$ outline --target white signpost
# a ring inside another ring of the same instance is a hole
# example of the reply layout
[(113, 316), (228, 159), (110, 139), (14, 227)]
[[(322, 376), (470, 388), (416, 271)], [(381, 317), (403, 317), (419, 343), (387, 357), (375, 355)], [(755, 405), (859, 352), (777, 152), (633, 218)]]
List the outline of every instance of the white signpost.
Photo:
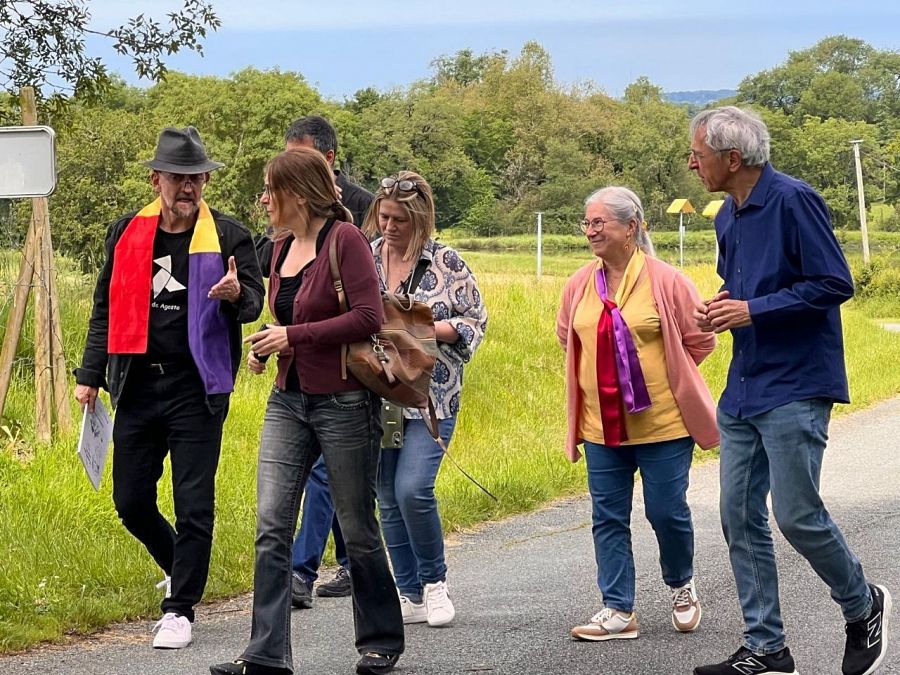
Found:
[(56, 186), (55, 133), (50, 127), (42, 126), (24, 127), (0, 127), (0, 199), (44, 197), (51, 195)]

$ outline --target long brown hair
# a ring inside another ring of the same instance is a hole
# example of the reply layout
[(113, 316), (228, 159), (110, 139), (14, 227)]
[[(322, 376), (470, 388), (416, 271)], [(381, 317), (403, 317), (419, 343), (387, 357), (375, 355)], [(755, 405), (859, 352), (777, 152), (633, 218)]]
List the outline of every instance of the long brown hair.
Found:
[(271, 199), (279, 210), (286, 193), (290, 193), (306, 200), (306, 205), (310, 216), (333, 218), (352, 223), (352, 214), (341, 203), (335, 187), (334, 176), (324, 157), (316, 150), (305, 147), (300, 147), (282, 152), (269, 161), (266, 168)]
[[(396, 201), (406, 212), (413, 227), (413, 234), (402, 260), (407, 260), (420, 254), (427, 240), (433, 236), (435, 229), (435, 207), (432, 189), (425, 179), (417, 173), (409, 171), (399, 171), (394, 177), (397, 182), (390, 188), (380, 187), (366, 215), (362, 228), (365, 234), (370, 237), (381, 234), (379, 222), (379, 204), (386, 199)], [(409, 191), (401, 191), (399, 187), (400, 181), (410, 181), (415, 184), (416, 189)]]

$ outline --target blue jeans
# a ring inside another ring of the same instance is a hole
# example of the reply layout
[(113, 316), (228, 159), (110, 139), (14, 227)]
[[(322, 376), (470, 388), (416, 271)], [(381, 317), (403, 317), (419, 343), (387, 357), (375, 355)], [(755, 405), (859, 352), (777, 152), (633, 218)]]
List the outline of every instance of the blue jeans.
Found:
[(635, 572), (630, 525), (635, 473), (640, 470), (643, 487), (646, 516), (656, 534), (663, 580), (669, 587), (679, 587), (693, 578), (694, 533), (690, 510), (686, 500), (694, 443), (691, 436), (675, 440), (615, 447), (589, 442), (584, 443), (589, 491), (592, 498), (592, 529), (598, 572), (598, 584), (606, 607), (628, 613), (633, 612), (635, 599)]
[(756, 654), (776, 653), (785, 645), (778, 591), (778, 582), (773, 541), (768, 522), (767, 494), (771, 491), (774, 518), (786, 539), (809, 563), (830, 588), (832, 597), (841, 607), (846, 621), (856, 621), (869, 615), (872, 601), (862, 568), (826, 509), (819, 494), (820, 474), (832, 406), (830, 399), (810, 399), (787, 404), (762, 414), (740, 419), (718, 410), (717, 415), (721, 438), (720, 455), (720, 513), (745, 624), (744, 645)]
[(261, 437), (257, 482), (257, 522), (253, 609), (250, 643), (241, 657), (249, 662), (293, 670), (290, 634), (291, 606), (291, 546), (305, 480), (320, 453), (324, 457), (335, 507), (343, 529), (352, 572), (351, 583), (357, 649), (362, 653), (369, 651), (396, 655), (404, 650), (404, 634), (400, 607), (375, 515), (375, 483), (379, 456), (380, 422), (380, 401), (368, 391), (354, 391), (317, 395), (274, 390), (269, 398)]
[[(443, 457), (443, 451), (430, 435), (424, 422), (419, 419), (406, 419), (403, 447), (382, 449), (378, 483), (378, 500), (382, 526), (399, 592), (416, 602), (421, 601), (424, 585), (447, 580), (442, 529), (434, 491), (435, 480)], [(448, 447), (456, 422), (456, 416), (438, 421), (438, 433)]]
[(293, 544), (292, 553), (292, 566), (294, 571), (310, 585), (317, 579), (329, 532), (333, 533), (337, 561), (342, 567), (350, 568), (343, 536), (336, 515), (329, 488), (327, 473), (323, 455), (313, 465), (306, 484), (300, 526)]

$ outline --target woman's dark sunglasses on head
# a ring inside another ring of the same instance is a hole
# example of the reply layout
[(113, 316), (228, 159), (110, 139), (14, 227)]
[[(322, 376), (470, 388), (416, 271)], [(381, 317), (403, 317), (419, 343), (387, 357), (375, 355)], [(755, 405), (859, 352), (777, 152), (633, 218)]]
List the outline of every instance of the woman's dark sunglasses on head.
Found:
[(395, 185), (400, 192), (417, 192), (420, 196), (424, 197), (424, 194), (419, 186), (418, 182), (406, 179), (401, 179), (392, 176), (383, 178), (380, 184), (383, 189), (387, 191), (393, 190)]

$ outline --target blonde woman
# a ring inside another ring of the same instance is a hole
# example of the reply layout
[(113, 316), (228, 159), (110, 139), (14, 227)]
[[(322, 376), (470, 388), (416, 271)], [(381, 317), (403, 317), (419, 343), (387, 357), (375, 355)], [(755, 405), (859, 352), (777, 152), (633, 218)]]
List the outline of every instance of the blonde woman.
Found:
[[(464, 367), (482, 341), (488, 318), (475, 276), (456, 251), (434, 240), (435, 210), (432, 189), (422, 176), (407, 170), (383, 179), (364, 223), (364, 230), (369, 236), (380, 235), (371, 245), (382, 290), (410, 294), (432, 308), (439, 351), (429, 390), (438, 420), (438, 434), (449, 446), (460, 407)], [(404, 623), (427, 623), (431, 626), (447, 625), (457, 613), (449, 592), (440, 517), (433, 487), (444, 453), (434, 440), (417, 410), (406, 410), (403, 440), (399, 447), (382, 449), (378, 486), (378, 497), (381, 521), (399, 592)]]
[(565, 285), (556, 333), (566, 353), (566, 379), (568, 414), (567, 456), (574, 462), (582, 456), (576, 445), (583, 444), (592, 503), (594, 545), (603, 607), (585, 624), (571, 629), (572, 638), (592, 641), (637, 638), (639, 631), (635, 610), (635, 577), (630, 528), (634, 475), (641, 472), (646, 515), (657, 535), (663, 579), (672, 592), (672, 625), (681, 633), (696, 630), (703, 614), (693, 579), (693, 528), (686, 496), (694, 444), (708, 449), (718, 443), (713, 400), (696, 366), (714, 349), (715, 337), (698, 329), (691, 316), (698, 294), (693, 284), (681, 272), (653, 257), (653, 248), (645, 228), (641, 200), (625, 187), (606, 187), (588, 196), (581, 228), (596, 259), (576, 272)]

